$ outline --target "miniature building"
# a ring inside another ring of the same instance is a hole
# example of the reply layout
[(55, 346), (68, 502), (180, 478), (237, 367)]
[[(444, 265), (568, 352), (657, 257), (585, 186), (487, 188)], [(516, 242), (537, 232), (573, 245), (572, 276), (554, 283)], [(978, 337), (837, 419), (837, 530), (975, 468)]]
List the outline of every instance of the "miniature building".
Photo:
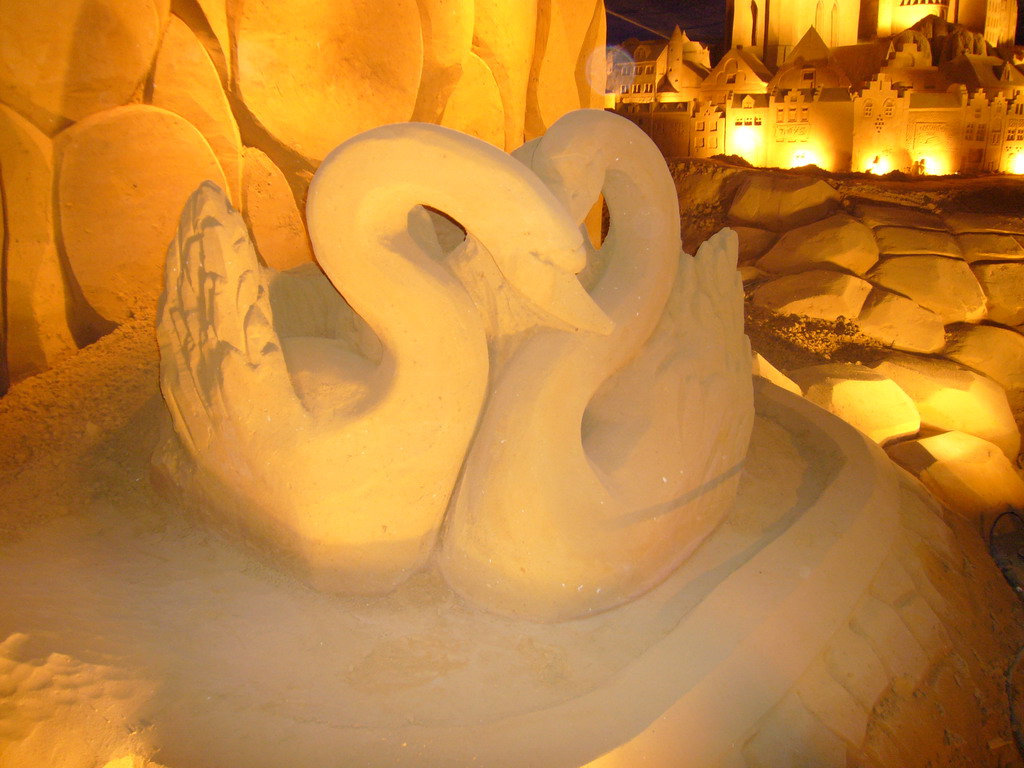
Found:
[(801, 0), (730, 2), (727, 7), (731, 49), (711, 68), (707, 46), (691, 40), (677, 27), (668, 41), (629, 41), (611, 51), (608, 62), (609, 106), (643, 127), (668, 157), (709, 157), (719, 154), (736, 155), (756, 165), (788, 168), (813, 164), (831, 171), (904, 172), (930, 174), (982, 171), (1024, 173), (1024, 73), (1017, 67), (1012, 46), (1016, 20), (1016, 4), (1003, 0), (898, 4), (887, 0), (859, 5), (849, 0)]

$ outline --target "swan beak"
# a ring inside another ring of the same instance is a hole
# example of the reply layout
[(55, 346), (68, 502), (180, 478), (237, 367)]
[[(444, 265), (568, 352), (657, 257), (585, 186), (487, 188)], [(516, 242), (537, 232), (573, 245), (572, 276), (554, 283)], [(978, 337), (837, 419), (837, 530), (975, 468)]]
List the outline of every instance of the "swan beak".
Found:
[(603, 311), (578, 281), (575, 274), (586, 264), (586, 253), (582, 248), (574, 249), (546, 249), (542, 252), (533, 252), (529, 256), (500, 264), (504, 276), (514, 288), (538, 307), (557, 319), (577, 330), (604, 335), (611, 334), (616, 325)]

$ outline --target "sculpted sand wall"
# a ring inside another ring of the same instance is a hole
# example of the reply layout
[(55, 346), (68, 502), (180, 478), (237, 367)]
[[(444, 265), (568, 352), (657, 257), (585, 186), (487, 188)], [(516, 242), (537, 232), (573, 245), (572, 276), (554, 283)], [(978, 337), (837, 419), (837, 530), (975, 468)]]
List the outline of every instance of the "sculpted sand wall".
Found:
[[(1024, 254), (1024, 218), (980, 213), (950, 214), (894, 201), (833, 193), (831, 207), (846, 211), (829, 217), (819, 208), (817, 221), (799, 228), (779, 227), (781, 208), (812, 208), (803, 198), (827, 185), (821, 180), (791, 178), (784, 182), (755, 172), (740, 182), (727, 212), (728, 221), (744, 224), (740, 237), (749, 241), (742, 269), (752, 304), (775, 315), (853, 324), (865, 342), (860, 365), (849, 360), (784, 370), (806, 397), (844, 419), (884, 446), (892, 459), (916, 476), (945, 504), (971, 521), (984, 536), (1002, 511), (1024, 505), (1024, 483), (1020, 471), (1021, 428), (1024, 424), (1024, 303), (1017, 276)], [(826, 247), (810, 248), (814, 237), (800, 237), (826, 228), (839, 217), (852, 223), (863, 237), (851, 249), (834, 231)], [(782, 230), (773, 245), (769, 237)]]
[(443, 124), (474, 135), (508, 151), (541, 133), (566, 110), (602, 106), (604, 66), (588, 71), (590, 58), (603, 62), (604, 8), (602, 0), (502, 3), (491, 0), (350, 0), (312, 5), (280, 0), (170, 2), (166, 0), (59, 0), (45, 15), (28, 0), (12, 0), (0, 6), (0, 188), (5, 210), (0, 273), (6, 280), (0, 327), (0, 387), (48, 368), (57, 357), (89, 343), (129, 317), (140, 302), (152, 305), (161, 287), (160, 263), (176, 228), (170, 219), (199, 184), (208, 178), (229, 191), (232, 204), (242, 212), (262, 261), (283, 268), (310, 258), (304, 222), (306, 190), (316, 168), (329, 150), (361, 131), (392, 122), (419, 121)]

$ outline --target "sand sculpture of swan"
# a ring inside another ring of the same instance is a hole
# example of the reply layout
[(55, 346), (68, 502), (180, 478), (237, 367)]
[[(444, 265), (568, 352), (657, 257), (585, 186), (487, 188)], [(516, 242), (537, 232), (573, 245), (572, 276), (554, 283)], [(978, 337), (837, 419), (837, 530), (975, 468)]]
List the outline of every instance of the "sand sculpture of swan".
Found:
[(731, 506), (753, 419), (749, 348), (742, 326), (742, 289), (736, 269), (736, 234), (723, 231), (702, 246), (695, 259), (680, 252), (676, 190), (661, 155), (640, 129), (624, 119), (601, 112), (581, 111), (565, 116), (522, 155), (579, 221), (603, 190), (612, 222), (603, 250), (606, 267), (590, 294), (616, 325), (610, 336), (542, 329), (525, 340), (497, 375), (446, 522), (441, 563), (448, 582), (466, 597), (497, 612), (543, 621), (573, 618), (623, 603), (659, 583), (713, 530)]
[(408, 124), (378, 128), (347, 141), (325, 159), (310, 187), (307, 208), (310, 235), (321, 266), (348, 306), (315, 270), (292, 276), (276, 274), (259, 263), (242, 220), (212, 183), (201, 187), (186, 206), (176, 241), (170, 246), (158, 319), (162, 388), (177, 436), (159, 449), (155, 464), (222, 527), (237, 529), (245, 539), (287, 559), (311, 584), (334, 592), (375, 593), (391, 590), (429, 558), (478, 417), (488, 382), (487, 346), (481, 319), (465, 291), (439, 261), (442, 255), (420, 205), (430, 205), (462, 223), (470, 234), (465, 247), (486, 249), (510, 284), (568, 326), (606, 334), (611, 325), (575, 279), (587, 259), (579, 229), (545, 185), (521, 163), (485, 143), (434, 125)]

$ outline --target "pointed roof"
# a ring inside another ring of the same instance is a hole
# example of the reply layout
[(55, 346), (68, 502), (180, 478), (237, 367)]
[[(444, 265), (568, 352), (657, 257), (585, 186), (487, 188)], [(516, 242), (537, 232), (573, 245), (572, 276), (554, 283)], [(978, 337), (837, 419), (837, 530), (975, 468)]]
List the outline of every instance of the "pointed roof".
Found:
[[(695, 88), (700, 86), (710, 73), (709, 69), (693, 62), (685, 60), (681, 62), (681, 72), (679, 72), (679, 78), (682, 83), (682, 88)], [(672, 84), (667, 73), (660, 80), (657, 86), (657, 92), (675, 93), (679, 90)]]
[(840, 67), (849, 79), (852, 87), (856, 90), (865, 87), (884, 65), (888, 51), (888, 40), (876, 40), (870, 42), (838, 47), (830, 50), (832, 61)]
[(1024, 76), (1017, 68), (997, 57), (962, 54), (941, 64), (939, 69), (949, 82), (965, 84), (971, 92), (981, 89), (996, 90), (1010, 86), (1024, 85)]
[(790, 52), (784, 63), (788, 63), (801, 57), (807, 64), (818, 63), (824, 63), (828, 61), (830, 56), (830, 50), (815, 28), (811, 26)]
[(732, 56), (733, 58), (737, 58), (753, 71), (760, 79), (766, 83), (771, 79), (771, 74), (765, 65), (758, 56), (753, 48), (738, 46), (726, 53), (712, 71), (718, 70), (720, 65)]
[(747, 93), (745, 94), (734, 94), (732, 101), (732, 107), (739, 108), (763, 109), (770, 106), (770, 95), (763, 93)]
[[(650, 61), (658, 58), (661, 53), (668, 45), (669, 41), (663, 39), (653, 40), (640, 40), (635, 38), (631, 38), (620, 45), (635, 61)], [(641, 48), (647, 49), (647, 55), (642, 57), (637, 57), (637, 50)]]

